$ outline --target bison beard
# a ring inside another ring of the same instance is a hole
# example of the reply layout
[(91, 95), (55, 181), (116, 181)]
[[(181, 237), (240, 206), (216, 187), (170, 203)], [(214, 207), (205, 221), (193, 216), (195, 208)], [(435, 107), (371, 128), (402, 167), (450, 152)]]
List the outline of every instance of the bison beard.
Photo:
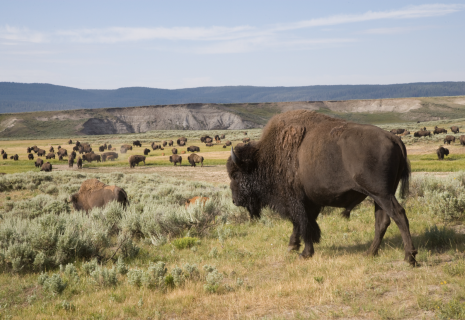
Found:
[(376, 255), (391, 219), (395, 221), (399, 228), (404, 242), (405, 258), (412, 265), (416, 265), (415, 256), (417, 252), (413, 245), (405, 212), (395, 197), (397, 186), (402, 181), (401, 195), (405, 195), (408, 190), (410, 170), (405, 147), (400, 138), (374, 126), (357, 124), (304, 110), (296, 110), (277, 115), (271, 119), (263, 131), (260, 141), (251, 142), (231, 150), (231, 155), (227, 162), (227, 167), (234, 205), (247, 208), (252, 218), (259, 218), (262, 207), (269, 206), (293, 222), (293, 231), (289, 243), (289, 250), (299, 250), (301, 237), (306, 245), (300, 257), (307, 258), (314, 254), (313, 244), (319, 242), (321, 233), (316, 221), (322, 207), (329, 206), (346, 208), (342, 215), (349, 217), (351, 210), (368, 196), (375, 200), (375, 238), (367, 253)]

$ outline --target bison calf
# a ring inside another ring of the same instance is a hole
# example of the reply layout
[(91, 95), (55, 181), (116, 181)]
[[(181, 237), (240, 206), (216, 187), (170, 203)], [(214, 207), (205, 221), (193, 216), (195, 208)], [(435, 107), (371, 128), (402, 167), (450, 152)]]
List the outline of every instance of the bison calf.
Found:
[(186, 210), (190, 205), (196, 204), (197, 202), (203, 206), (205, 206), (205, 203), (210, 199), (207, 197), (201, 197), (197, 196), (190, 199), (186, 200), (185, 205)]
[(83, 158), (79, 157), (77, 159), (77, 165), (78, 169), (82, 169), (82, 159)]

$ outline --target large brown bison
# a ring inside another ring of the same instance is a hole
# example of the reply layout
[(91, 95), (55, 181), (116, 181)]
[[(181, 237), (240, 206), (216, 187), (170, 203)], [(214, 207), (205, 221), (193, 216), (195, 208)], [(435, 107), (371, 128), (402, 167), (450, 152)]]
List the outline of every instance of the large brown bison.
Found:
[(428, 136), (431, 137), (431, 133), (430, 131), (426, 131), (422, 130), (423, 131), (418, 131), (414, 133), (414, 137), (424, 137)]
[(200, 152), (200, 148), (196, 146), (189, 146), (188, 148), (187, 146), (187, 151), (190, 152)]
[(231, 144), (231, 141), (227, 140), (225, 143), (226, 146), (231, 146), (232, 142)]
[(69, 196), (69, 202), (72, 203), (75, 210), (82, 210), (87, 212), (93, 208), (105, 207), (109, 202), (116, 201), (125, 206), (129, 204), (127, 194), (123, 189), (116, 186), (108, 186), (96, 179), (88, 179), (83, 182), (78, 192)]
[(176, 166), (178, 162), (181, 166), (182, 162), (182, 156), (176, 155), (178, 154), (173, 154), (173, 155), (169, 157), (169, 161), (175, 165)]
[(68, 144), (73, 144), (72, 140), (70, 139), (68, 142)]
[(2, 156), (3, 159), (8, 159), (8, 156), (6, 152), (4, 152)]
[(40, 171), (51, 172), (52, 170), (52, 165), (48, 162), (44, 163), (43, 163), (41, 167)]
[(39, 158), (37, 158), (35, 162), (35, 166), (36, 168), (40, 168), (43, 164), (43, 160)]
[(185, 137), (181, 137), (177, 139), (177, 144), (180, 145), (181, 145), (181, 142), (183, 142), (182, 146), (183, 144), (184, 146), (187, 142), (187, 138)]
[(77, 158), (77, 164), (76, 162), (78, 169), (82, 169), (82, 158), (80, 157)]
[(46, 151), (42, 149), (38, 149), (37, 151), (37, 155), (40, 156), (45, 156)]
[(90, 145), (85, 145), (81, 144), (78, 148), (79, 148), (78, 150), (80, 154), (87, 153), (91, 153), (92, 151), (92, 147), (91, 149)]
[(173, 140), (171, 140), (168, 142), (168, 146), (173, 146), (174, 143)]
[(212, 143), (213, 141), (213, 139), (209, 137), (205, 138), (204, 142), (207, 143)]
[(34, 160), (34, 158), (33, 154), (29, 153), (28, 155), (28, 159), (30, 160)]
[(72, 168), (74, 164), (74, 158), (70, 157), (68, 160), (68, 164), (70, 168)]
[(150, 153), (150, 149), (146, 148), (144, 150), (144, 155), (148, 155)]
[(142, 146), (142, 145), (140, 141), (138, 140), (134, 141), (133, 142), (133, 146), (143, 147)]
[(444, 158), (444, 156), (448, 156), (449, 154), (449, 150), (447, 148), (441, 147), (439, 148), (438, 148), (436, 152), (438, 157), (438, 160), (443, 160)]
[[(29, 147), (27, 147), (27, 152), (28, 154), (31, 153), (31, 148)], [(3, 153), (3, 148), (2, 150), (2, 155)]]
[(104, 152), (105, 148), (103, 145), (101, 146), (99, 146), (99, 152)]
[(463, 146), (465, 146), (465, 135), (461, 135), (460, 138), (460, 144)]
[(37, 153), (39, 149), (35, 144), (32, 148), (31, 146), (31, 150), (35, 152), (33, 153)]
[(157, 144), (154, 142), (152, 142), (151, 146), (153, 150), (157, 150), (159, 148)]
[(55, 154), (54, 153), (50, 153), (46, 155), (46, 159), (55, 159)]
[(163, 141), (162, 145), (163, 145), (164, 148), (167, 144), (167, 141)]
[(125, 144), (120, 147), (123, 148), (124, 148), (128, 150), (132, 150), (133, 149), (131, 145)]
[(342, 214), (349, 218), (351, 210), (368, 196), (374, 199), (375, 207), (375, 238), (368, 252), (373, 255), (377, 254), (383, 237), (392, 218), (398, 226), (404, 243), (405, 259), (412, 265), (416, 265), (415, 256), (417, 252), (411, 240), (408, 220), (404, 210), (395, 197), (397, 186), (402, 180), (401, 195), (405, 195), (408, 190), (410, 171), (406, 148), (400, 138), (375, 126), (359, 124), (333, 118), (308, 110), (294, 110), (274, 116), (264, 129), (260, 140), (249, 143), (231, 150), (231, 155), (227, 162), (227, 170), (231, 181), (230, 185), (234, 205), (246, 207), (252, 218), (259, 218), (262, 207), (269, 206), (292, 221), (294, 227), (289, 244), (289, 250), (299, 250), (301, 237), (306, 245), (300, 257), (307, 258), (314, 254), (313, 244), (319, 242), (321, 233), (316, 220), (322, 208), (328, 206), (345, 208)]
[(455, 137), (451, 135), (447, 135), (444, 139), (444, 144), (449, 144), (449, 146), (451, 142), (454, 142), (455, 144)]
[(433, 132), (434, 135), (444, 133), (448, 133), (446, 132), (448, 131), (443, 128), (438, 128), (436, 125), (435, 128)]
[(49, 149), (50, 154), (51, 153), (54, 153), (54, 148), (52, 145)]
[(179, 151), (175, 148), (172, 149), (172, 154), (177, 154), (178, 152)]
[(91, 153), (87, 153), (82, 156), (82, 160), (84, 160), (88, 162), (97, 161), (97, 162), (101, 162), (101, 156), (97, 154)]
[(133, 168), (136, 167), (134, 166), (139, 164), (139, 162), (143, 162), (145, 166), (145, 163), (146, 157), (141, 155), (131, 155), (128, 160), (130, 165), (130, 168)]
[(194, 153), (193, 153), (189, 155), (188, 160), (191, 165), (191, 166), (195, 167), (196, 165), (196, 163), (200, 163), (202, 168), (203, 166), (204, 157), (198, 155)]
[(459, 128), (456, 126), (452, 126), (451, 128), (450, 126), (451, 131), (455, 134), (459, 133)]
[(213, 140), (210, 136), (206, 135), (204, 137), (203, 135), (200, 139), (200, 140), (202, 143), (206, 143), (207, 141), (208, 138), (210, 140), (207, 142), (212, 142)]
[(13, 157), (14, 162), (15, 161), (18, 161), (19, 159), (18, 153), (17, 155), (16, 153)]

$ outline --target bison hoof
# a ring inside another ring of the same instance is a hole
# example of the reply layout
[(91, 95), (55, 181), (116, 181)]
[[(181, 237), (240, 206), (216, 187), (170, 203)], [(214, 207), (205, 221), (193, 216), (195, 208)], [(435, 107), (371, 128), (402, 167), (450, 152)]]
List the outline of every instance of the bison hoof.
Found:
[(288, 248), (288, 252), (297, 251), (301, 248), (300, 247), (299, 245), (289, 245)]
[(405, 261), (407, 262), (413, 267), (419, 266), (419, 263), (416, 261), (415, 256), (417, 253), (417, 251), (415, 251), (411, 253), (406, 253), (405, 257)]

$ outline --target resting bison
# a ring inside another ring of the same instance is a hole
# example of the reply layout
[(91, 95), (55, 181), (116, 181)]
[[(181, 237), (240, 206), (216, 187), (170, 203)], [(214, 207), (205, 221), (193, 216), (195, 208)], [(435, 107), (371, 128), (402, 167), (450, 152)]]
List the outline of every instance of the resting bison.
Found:
[(405, 131), (407, 130), (404, 129), (392, 129), (390, 132), (394, 134), (401, 134)]
[(45, 156), (46, 151), (42, 149), (38, 149), (37, 151), (37, 155), (40, 156)]
[(77, 164), (76, 162), (78, 169), (82, 169), (82, 161), (81, 157), (78, 157), (77, 160)]
[(438, 160), (443, 160), (444, 158), (444, 156), (448, 156), (449, 154), (449, 150), (447, 148), (441, 147), (439, 148), (438, 148), (436, 152), (438, 157)]
[(14, 158), (14, 156), (10, 156), (10, 159), (13, 160)]
[(150, 150), (146, 148), (144, 150), (144, 155), (148, 155), (150, 152)]
[(170, 162), (174, 163), (175, 167), (176, 166), (178, 162), (181, 166), (182, 162), (182, 156), (180, 156), (175, 154), (171, 156), (170, 155), (169, 160)]
[(202, 205), (203, 206), (205, 206), (206, 201), (210, 200), (209, 199), (208, 197), (201, 197), (197, 196), (187, 200), (186, 199), (185, 206), (186, 209), (191, 205), (198, 203)]
[(133, 146), (143, 147), (142, 146), (142, 145), (140, 141), (138, 140), (134, 141), (133, 142)]
[(204, 142), (207, 143), (212, 143), (213, 141), (213, 139), (208, 137), (209, 138), (205, 138)]
[(18, 154), (15, 154), (13, 157), (13, 159), (14, 161), (18, 161), (19, 159)]
[(189, 146), (188, 148), (187, 146), (187, 151), (190, 152), (200, 152), (200, 148), (196, 146)]
[(457, 126), (453, 126), (450, 128), (453, 133), (455, 134), (459, 133), (459, 128)]
[(444, 144), (449, 144), (449, 146), (451, 142), (454, 142), (455, 144), (455, 137), (451, 135), (447, 135), (444, 139)]
[(74, 157), (73, 159), (72, 157), (68, 159), (68, 164), (70, 168), (72, 168), (74, 164)]
[(439, 128), (436, 126), (433, 132), (433, 134), (435, 134), (448, 133), (446, 132), (448, 131), (443, 128)]
[(177, 139), (177, 144), (180, 144), (181, 141), (184, 141), (182, 142), (187, 143), (187, 138), (185, 137), (179, 137), (181, 138)]
[(5, 151), (2, 156), (3, 159), (8, 159), (7, 153)]
[(410, 135), (410, 131), (407, 130), (405, 131), (400, 135), (403, 136)]
[(123, 189), (116, 186), (108, 186), (96, 179), (88, 179), (83, 182), (78, 192), (69, 197), (69, 202), (72, 203), (75, 210), (82, 210), (87, 212), (93, 208), (98, 208), (103, 207), (112, 201), (116, 201), (125, 206), (129, 204), (127, 194)]
[(188, 160), (191, 165), (191, 166), (195, 167), (197, 162), (201, 164), (201, 167), (203, 167), (203, 163), (204, 159), (203, 157), (198, 155), (194, 153), (189, 155)]
[(131, 155), (128, 160), (130, 165), (130, 168), (132, 168), (136, 167), (134, 166), (139, 164), (139, 162), (144, 162), (144, 166), (145, 165), (145, 161), (146, 157), (141, 155)]
[(40, 168), (43, 164), (43, 160), (39, 158), (37, 158), (35, 162), (35, 166), (36, 168)]
[(248, 138), (244, 138), (242, 139), (243, 143), (249, 143), (250, 142), (250, 138), (246, 137)]
[(431, 137), (431, 132), (429, 131), (418, 131), (414, 133), (414, 137), (424, 137), (428, 136)]
[(52, 170), (52, 165), (48, 162), (44, 163), (43, 163), (41, 167), (40, 171), (51, 172)]
[(231, 155), (227, 162), (227, 170), (231, 181), (230, 185), (234, 205), (246, 207), (252, 218), (259, 218), (261, 209), (268, 206), (279, 212), (282, 216), (290, 219), (294, 226), (289, 245), (289, 250), (299, 250), (301, 237), (306, 245), (300, 257), (307, 258), (314, 254), (313, 244), (320, 241), (320, 229), (316, 220), (322, 208), (328, 206), (345, 208), (342, 214), (349, 218), (351, 210), (368, 196), (374, 199), (375, 207), (375, 239), (367, 253), (376, 254), (392, 217), (398, 226), (404, 243), (405, 259), (412, 265), (416, 265), (415, 256), (417, 252), (413, 245), (409, 229), (409, 224), (404, 210), (395, 197), (397, 186), (402, 180), (401, 195), (405, 195), (409, 186), (410, 169), (405, 146), (400, 138), (375, 126), (358, 124), (330, 117), (308, 110), (294, 110), (274, 116), (263, 130), (261, 139), (231, 150)]
[(55, 159), (55, 154), (53, 153), (49, 153), (48, 155), (47, 153), (46, 159), (53, 159), (51, 158)]
[(202, 143), (206, 143), (207, 141), (205, 140), (209, 139), (208, 143), (209, 142), (212, 142), (213, 140), (210, 136), (206, 135), (207, 136), (202, 136), (200, 139), (200, 140)]
[(460, 144), (463, 146), (465, 146), (465, 135), (461, 135), (460, 138)]
[(172, 149), (172, 154), (177, 154), (178, 150), (175, 148)]
[(34, 160), (34, 158), (33, 154), (29, 153), (28, 155), (28, 159), (30, 160)]

